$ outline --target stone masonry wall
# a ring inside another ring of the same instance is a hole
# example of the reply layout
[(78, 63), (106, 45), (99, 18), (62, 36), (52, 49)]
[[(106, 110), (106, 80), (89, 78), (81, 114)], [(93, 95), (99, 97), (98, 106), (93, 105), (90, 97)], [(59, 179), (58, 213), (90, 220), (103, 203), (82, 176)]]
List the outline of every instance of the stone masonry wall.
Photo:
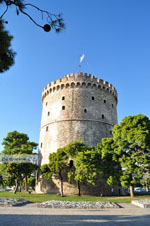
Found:
[[(114, 125), (117, 124), (117, 104), (118, 98), (116, 89), (109, 83), (88, 74), (77, 73), (68, 75), (49, 84), (44, 89), (42, 93), (42, 103), (43, 105), (40, 134), (39, 151), (39, 166), (49, 163), (49, 154), (58, 150), (56, 149), (63, 147), (73, 141), (77, 141), (81, 140), (88, 146), (95, 145), (100, 142), (103, 137), (112, 137), (112, 130)], [(42, 179), (41, 177), (38, 177), (36, 188), (36, 192), (53, 193), (57, 193), (59, 190), (59, 180), (54, 178), (47, 181)], [(94, 187), (82, 185), (83, 194), (99, 194), (100, 191), (104, 194), (110, 192), (110, 188), (107, 187), (103, 180)], [(67, 194), (77, 194), (77, 189), (76, 184), (70, 184), (66, 181), (64, 184), (65, 190)]]
[(114, 87), (106, 82), (100, 83), (102, 80), (97, 79), (90, 76), (85, 77), (85, 75), (76, 77), (71, 74), (70, 81), (62, 81), (68, 77), (62, 78), (58, 85), (51, 83), (50, 88), (44, 89), (42, 98), (43, 104), (42, 118), (41, 123), (40, 138), (40, 142), (39, 147), (41, 155), (40, 164), (48, 163), (48, 159), (49, 153), (58, 151), (57, 149), (66, 145), (72, 141), (82, 140), (85, 144), (90, 146), (95, 145), (100, 142), (102, 137), (110, 137), (112, 136), (111, 132), (114, 125), (117, 124), (117, 112), (116, 108), (117, 104), (117, 93)]

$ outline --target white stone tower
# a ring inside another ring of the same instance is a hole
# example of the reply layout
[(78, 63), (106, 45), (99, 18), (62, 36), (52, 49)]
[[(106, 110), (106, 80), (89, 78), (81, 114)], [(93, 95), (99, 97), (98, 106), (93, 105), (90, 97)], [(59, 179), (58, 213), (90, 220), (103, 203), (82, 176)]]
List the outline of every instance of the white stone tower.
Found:
[(117, 92), (115, 88), (109, 83), (95, 77), (95, 76), (88, 74), (76, 73), (74, 74), (70, 74), (47, 85), (44, 89), (42, 93), (42, 101), (43, 107), (40, 133), (39, 154), (39, 164), (42, 165), (48, 162), (49, 153), (56, 152), (58, 148), (63, 147), (68, 144), (72, 141), (77, 141), (82, 140), (87, 146), (95, 145), (100, 142), (103, 137), (112, 137), (112, 129), (115, 124), (117, 124)]

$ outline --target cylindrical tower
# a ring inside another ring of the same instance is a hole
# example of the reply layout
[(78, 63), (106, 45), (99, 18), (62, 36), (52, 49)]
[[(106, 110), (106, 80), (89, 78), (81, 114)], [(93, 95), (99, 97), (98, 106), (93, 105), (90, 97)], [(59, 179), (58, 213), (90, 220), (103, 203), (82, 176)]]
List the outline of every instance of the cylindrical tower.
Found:
[(117, 124), (117, 92), (115, 88), (109, 83), (90, 74), (74, 73), (76, 74), (70, 74), (47, 85), (44, 89), (42, 93), (42, 101), (43, 107), (40, 133), (39, 154), (39, 166), (49, 162), (48, 158), (50, 153), (56, 152), (58, 148), (63, 147), (68, 144), (72, 141), (77, 141), (82, 140), (87, 146), (95, 145), (100, 142), (103, 137), (112, 137), (112, 129), (115, 124)]

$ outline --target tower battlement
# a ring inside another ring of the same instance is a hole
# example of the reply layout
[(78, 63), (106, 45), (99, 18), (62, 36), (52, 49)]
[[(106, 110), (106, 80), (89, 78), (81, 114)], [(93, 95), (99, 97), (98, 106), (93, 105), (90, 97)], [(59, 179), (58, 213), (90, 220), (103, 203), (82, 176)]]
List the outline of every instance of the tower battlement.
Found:
[(74, 75), (74, 73), (68, 74), (62, 78), (58, 79), (57, 80), (50, 83), (43, 89), (42, 96), (42, 104), (44, 99), (47, 95), (48, 95), (56, 91), (63, 90), (61, 89), (76, 88), (89, 88), (102, 89), (110, 93), (115, 96), (116, 101), (118, 101), (118, 98), (117, 91), (113, 85), (108, 82), (101, 79), (99, 79), (92, 75), (87, 73), (85, 73), (79, 72), (81, 73), (76, 72)]

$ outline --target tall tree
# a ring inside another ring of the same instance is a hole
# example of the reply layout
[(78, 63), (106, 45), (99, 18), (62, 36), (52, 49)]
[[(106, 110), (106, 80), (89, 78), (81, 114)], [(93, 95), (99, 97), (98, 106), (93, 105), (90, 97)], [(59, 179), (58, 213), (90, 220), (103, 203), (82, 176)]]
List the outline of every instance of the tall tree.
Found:
[(121, 125), (116, 125), (113, 130), (113, 138), (116, 144), (117, 148), (114, 149), (115, 153), (117, 154), (119, 158), (118, 158), (122, 168), (122, 175), (120, 178), (121, 181), (121, 185), (125, 187), (130, 188), (130, 195), (134, 197), (134, 186), (136, 186), (136, 184), (140, 184), (143, 177), (150, 169), (150, 121), (148, 117), (141, 114), (137, 114), (139, 115), (125, 117), (120, 124)]
[[(74, 179), (79, 183), (80, 182), (85, 182), (90, 183), (94, 185), (98, 175), (100, 162), (101, 161), (101, 157), (97, 151), (95, 147), (85, 147), (83, 151), (83, 148), (82, 151), (78, 153), (75, 157), (74, 163), (75, 169), (75, 175)], [(79, 196), (80, 194), (80, 184), (78, 187), (79, 191)]]
[[(61, 194), (63, 197), (63, 175), (62, 173), (69, 164), (69, 159), (72, 164), (71, 169), (73, 165), (74, 167), (74, 160), (80, 151), (82, 153), (85, 148), (85, 146), (82, 141), (75, 141), (77, 142), (72, 142), (65, 146), (65, 147), (58, 149), (56, 153), (51, 153), (49, 157), (49, 164), (45, 164), (41, 166), (42, 177), (46, 179), (47, 179), (53, 176), (54, 174), (59, 176), (59, 178), (61, 182)], [(72, 168), (71, 171), (68, 172), (68, 178), (70, 182), (70, 178), (75, 176), (75, 168), (72, 172)], [(79, 193), (80, 195), (80, 185), (78, 180), (78, 185)]]
[[(18, 131), (14, 131), (9, 133), (8, 134), (3, 140), (2, 145), (4, 145), (4, 149), (2, 152), (2, 154), (10, 155), (16, 155), (29, 154), (29, 155), (33, 154), (33, 150), (36, 149), (36, 148), (38, 144), (34, 142), (30, 142), (28, 137), (27, 134), (16, 132)], [(31, 173), (38, 167), (34, 164), (30, 163), (14, 163), (8, 162), (10, 163), (6, 163), (6, 172), (8, 173), (8, 177), (14, 178), (12, 179), (16, 181), (16, 185), (15, 192), (16, 193), (19, 183), (20, 181), (21, 183), (24, 178), (28, 179), (26, 178), (31, 175)], [(27, 187), (27, 179), (26, 181), (26, 189)]]
[(59, 178), (61, 183), (60, 184), (61, 197), (62, 196), (64, 195), (63, 190), (63, 171), (67, 165), (68, 163), (68, 157), (64, 151), (64, 150), (65, 149), (62, 148), (58, 149), (56, 153), (50, 153), (49, 158), (49, 164), (44, 164), (41, 168), (42, 176), (47, 179), (53, 176), (54, 175), (58, 175)]
[[(70, 170), (68, 173), (68, 181), (70, 182), (72, 177), (77, 183), (78, 189), (78, 194), (80, 197), (81, 193), (81, 188), (80, 183), (82, 182), (86, 182), (84, 181), (89, 180), (88, 182), (90, 181), (91, 175), (87, 175), (85, 176), (87, 168), (88, 165), (89, 168), (89, 164), (87, 165), (85, 167), (85, 163), (83, 166), (83, 160), (84, 162), (86, 158), (89, 153), (86, 152), (87, 148), (88, 149), (87, 145), (86, 147), (82, 141), (73, 141), (75, 142), (71, 142), (63, 148), (68, 157), (69, 157), (71, 165)], [(92, 180), (93, 183), (94, 179), (94, 177)], [(84, 156), (84, 161), (83, 159)], [(84, 176), (83, 174), (84, 171)], [(85, 157), (84, 155), (85, 153)]]
[(120, 181), (120, 177), (122, 172), (121, 170), (121, 166), (120, 164), (118, 155), (115, 153), (116, 145), (113, 139), (114, 138), (104, 138), (100, 141), (102, 142), (96, 145), (98, 146), (96, 148), (99, 152), (101, 156), (101, 163), (99, 167), (99, 175), (104, 178), (109, 186), (113, 186), (115, 183), (116, 181), (119, 185)]
[(0, 73), (2, 73), (8, 70), (14, 63), (14, 59), (15, 53), (11, 48), (11, 41), (13, 37), (4, 29), (4, 24), (2, 20), (0, 20)]

